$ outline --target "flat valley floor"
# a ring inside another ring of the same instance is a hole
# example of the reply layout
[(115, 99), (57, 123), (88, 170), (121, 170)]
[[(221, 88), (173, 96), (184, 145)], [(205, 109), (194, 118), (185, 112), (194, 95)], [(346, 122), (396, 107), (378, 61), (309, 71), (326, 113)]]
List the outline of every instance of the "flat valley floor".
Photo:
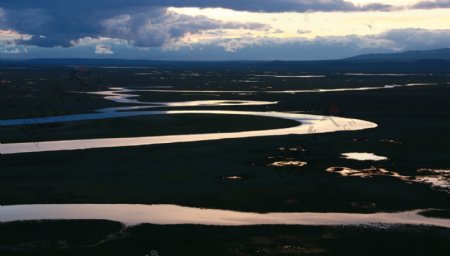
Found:
[[(4, 145), (15, 143), (76, 140), (154, 136), (230, 133), (246, 131), (284, 129), (299, 125), (292, 120), (254, 115), (215, 114), (211, 113), (171, 114), (166, 111), (222, 111), (279, 112), (322, 116), (339, 131), (322, 133), (313, 130), (308, 134), (251, 137), (152, 145), (27, 153), (0, 155), (0, 227), (0, 255), (313, 255), (448, 255), (450, 251), (450, 209), (450, 73), (403, 73), (373, 74), (369, 72), (307, 72), (295, 69), (236, 68), (231, 64), (227, 66), (194, 65), (166, 65), (145, 67), (0, 67), (0, 143)], [(245, 226), (177, 224), (140, 223), (130, 226), (110, 220), (62, 220), (52, 219), (3, 221), (10, 217), (7, 207), (37, 204), (124, 204), (167, 205), (257, 213), (390, 213), (420, 210), (418, 214), (445, 223), (440, 226), (366, 223), (354, 225), (328, 225), (321, 223), (306, 225), (277, 225), (273, 223)], [(161, 111), (158, 114), (70, 121), (68, 116), (110, 112), (112, 107), (116, 113), (131, 111)], [(360, 130), (354, 129), (352, 121), (344, 125), (333, 121), (339, 117), (367, 121), (378, 126)], [(366, 158), (346, 157), (345, 153), (361, 153)], [(53, 122), (41, 122), (44, 117), (56, 117)], [(23, 120), (15, 125), (7, 124), (14, 119)]]

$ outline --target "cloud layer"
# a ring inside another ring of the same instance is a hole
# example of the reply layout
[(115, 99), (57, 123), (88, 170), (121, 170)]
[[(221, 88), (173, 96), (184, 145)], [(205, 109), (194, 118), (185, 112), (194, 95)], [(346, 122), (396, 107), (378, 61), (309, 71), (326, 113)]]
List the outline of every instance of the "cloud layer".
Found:
[[(168, 11), (166, 7), (218, 7), (257, 12), (285, 12), (336, 11), (389, 11), (395, 7), (385, 3), (375, 3), (361, 6), (342, 0), (230, 0), (226, 1), (218, 0), (192, 0), (188, 1), (178, 0), (127, 0), (126, 4), (121, 0), (80, 0), (76, 1), (68, 0), (15, 0), (0, 2), (0, 29), (8, 29), (16, 31), (21, 34), (34, 35), (31, 39), (23, 43), (44, 47), (51, 47), (55, 46), (70, 47), (70, 41), (86, 37), (109, 37), (128, 40), (137, 46), (146, 47), (157, 47), (178, 39), (187, 34), (192, 34), (207, 30), (222, 29), (248, 29), (253, 30), (268, 29), (261, 24), (252, 24), (226, 23), (200, 16), (195, 17), (182, 15)], [(421, 1), (410, 8), (429, 9), (433, 8), (450, 7), (450, 0)]]
[(293, 12), (318, 11), (354, 11), (363, 10), (384, 9), (390, 6), (389, 4), (376, 3), (363, 6), (356, 5), (348, 1), (342, 0), (248, 0), (244, 1), (240, 0), (230, 0), (226, 1), (220, 0), (127, 0), (125, 5), (121, 0), (80, 0), (76, 1), (68, 0), (60, 0), (56, 1), (52, 0), (14, 0), (6, 3), (2, 3), (3, 7), (9, 9), (57, 9), (63, 11), (73, 10), (77, 11), (97, 9), (108, 10), (117, 10), (122, 9), (126, 6), (127, 9), (132, 8), (143, 8), (154, 7), (158, 8), (173, 7), (188, 7), (213, 8), (218, 7), (223, 8), (227, 8), (235, 10), (274, 12), (284, 12), (288, 11)]
[(434, 1), (423, 1), (413, 5), (413, 8), (420, 9), (426, 9), (445, 8), (450, 8), (450, 0), (436, 0)]
[[(119, 54), (118, 47), (123, 51), (159, 48), (160, 51), (175, 50), (188, 54), (193, 51), (199, 52), (201, 48), (217, 53), (221, 51), (229, 57), (239, 53), (245, 58), (247, 52), (254, 52), (260, 49), (269, 49), (283, 57), (286, 48), (295, 52), (299, 49), (314, 49), (323, 59), (323, 52), (330, 50), (329, 56), (335, 56), (332, 49), (340, 48), (342, 52), (352, 51), (357, 52), (367, 49), (377, 51), (448, 47), (450, 38), (447, 30), (396, 29), (376, 35), (358, 36), (353, 35), (320, 37), (309, 39), (302, 38), (312, 32), (308, 29), (298, 29), (292, 39), (276, 38), (286, 32), (279, 28), (273, 28), (269, 25), (256, 22), (226, 22), (201, 15), (193, 16), (175, 12), (167, 7), (217, 7), (254, 12), (319, 12), (392, 11), (403, 9), (419, 9), (450, 8), (450, 0), (423, 1), (411, 6), (392, 6), (386, 1), (365, 5), (357, 5), (349, 1), (341, 0), (238, 0), (129, 0), (125, 1), (121, 0), (16, 0), (0, 2), (0, 53), (22, 53), (32, 48), (50, 48), (59, 53), (64, 49), (91, 49), (91, 53), (102, 55)], [(227, 37), (227, 31), (247, 31), (248, 36), (234, 37)], [(187, 43), (186, 38), (193, 38), (200, 35), (208, 35), (213, 38)]]
[(202, 16), (189, 16), (176, 13), (163, 8), (155, 7), (120, 9), (115, 9), (110, 6), (107, 10), (92, 9), (78, 10), (60, 10), (60, 8), (36, 9), (0, 9), (3, 13), (0, 26), (24, 34), (34, 35), (31, 39), (21, 42), (25, 44), (43, 47), (52, 47), (57, 46), (68, 47), (72, 46), (72, 41), (88, 37), (94, 38), (101, 37), (107, 37), (127, 40), (130, 44), (140, 47), (159, 47), (176, 40), (188, 34), (194, 34), (209, 30), (224, 29), (268, 30), (270, 27), (264, 24), (254, 23), (223, 22)]
[(313, 39), (297, 38), (282, 39), (272, 38), (257, 38), (245, 37), (237, 39), (231, 39), (219, 40), (215, 42), (204, 42), (194, 46), (200, 48), (205, 45), (215, 45), (223, 48), (223, 50), (232, 54), (238, 54), (243, 52), (260, 50), (269, 54), (273, 52), (283, 53), (284, 58), (293, 59), (322, 59), (326, 56), (335, 56), (338, 58), (362, 53), (377, 52), (392, 52), (419, 49), (433, 49), (450, 47), (450, 30), (401, 29), (397, 29), (374, 35), (356, 36), (357, 35), (341, 36), (318, 37)]

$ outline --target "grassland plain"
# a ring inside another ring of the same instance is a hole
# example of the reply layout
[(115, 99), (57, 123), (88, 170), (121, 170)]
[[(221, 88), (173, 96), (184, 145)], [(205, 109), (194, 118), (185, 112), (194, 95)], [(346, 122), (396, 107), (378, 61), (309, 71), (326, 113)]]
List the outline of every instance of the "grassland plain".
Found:
[[(98, 91), (113, 86), (148, 88), (173, 86), (172, 89), (213, 90), (280, 90), (380, 86), (388, 84), (431, 83), (436, 85), (366, 91), (292, 94), (173, 93), (141, 92), (139, 99), (143, 101), (174, 101), (210, 99), (280, 101), (277, 105), (220, 107), (220, 109), (268, 111), (298, 111), (356, 118), (376, 122), (380, 127), (363, 131), (310, 135), (255, 138), (110, 149), (11, 155), (0, 155), (0, 204), (71, 203), (169, 203), (189, 206), (261, 212), (284, 211), (376, 212), (428, 208), (450, 209), (449, 193), (433, 189), (427, 184), (410, 183), (387, 176), (378, 176), (366, 179), (340, 176), (326, 171), (328, 167), (339, 166), (360, 169), (375, 167), (413, 176), (422, 168), (450, 169), (450, 99), (449, 75), (443, 74), (425, 74), (406, 76), (352, 76), (327, 72), (324, 78), (299, 79), (252, 76), (249, 72), (228, 72), (223, 70), (159, 69), (94, 69), (87, 75), (76, 75), (68, 68), (24, 69), (1, 69), (3, 82), (0, 86), (0, 119), (35, 117), (68, 114), (91, 113), (97, 109), (118, 105), (97, 96), (71, 93), (71, 91)], [(393, 227), (386, 229), (363, 227), (312, 227), (292, 226), (220, 227), (144, 225), (123, 230), (120, 224), (100, 221), (0, 223), (0, 253), (6, 255), (23, 255), (32, 254), (51, 255), (74, 254), (145, 255), (156, 249), (160, 255), (251, 255), (348, 254), (397, 255), (406, 251), (410, 254), (444, 255), (449, 248), (444, 246), (450, 238), (449, 230), (427, 227)], [(161, 116), (78, 122), (40, 126), (0, 127), (0, 143), (49, 139), (130, 136), (247, 130), (291, 126), (289, 121), (252, 117), (223, 117), (192, 115), (169, 118)], [(370, 152), (389, 157), (389, 161), (363, 162), (340, 158), (343, 152)], [(271, 162), (292, 160), (306, 162), (305, 166), (273, 167)], [(224, 176), (240, 176), (243, 180), (223, 180)], [(256, 83), (242, 82), (252, 78)], [(86, 229), (93, 233), (85, 237)]]

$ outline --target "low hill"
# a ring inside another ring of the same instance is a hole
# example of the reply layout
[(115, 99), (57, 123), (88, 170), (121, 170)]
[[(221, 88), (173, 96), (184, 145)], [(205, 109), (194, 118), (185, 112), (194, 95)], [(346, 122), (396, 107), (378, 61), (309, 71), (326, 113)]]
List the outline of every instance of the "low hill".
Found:
[(409, 51), (398, 53), (376, 54), (371, 54), (359, 55), (354, 57), (348, 58), (345, 60), (358, 61), (401, 61), (410, 62), (422, 60), (450, 60), (450, 48), (444, 48), (442, 49), (429, 50), (419, 51)]

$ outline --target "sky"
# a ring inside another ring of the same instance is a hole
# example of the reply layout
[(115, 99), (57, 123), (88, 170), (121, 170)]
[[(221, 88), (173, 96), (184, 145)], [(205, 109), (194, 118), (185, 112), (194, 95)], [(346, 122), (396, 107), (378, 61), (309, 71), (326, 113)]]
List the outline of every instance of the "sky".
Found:
[(338, 59), (367, 53), (396, 52), (411, 50), (424, 50), (450, 47), (450, 0), (265, 0), (76, 0), (0, 0), (0, 58), (19, 59), (44, 58), (115, 58), (169, 60), (309, 60)]

